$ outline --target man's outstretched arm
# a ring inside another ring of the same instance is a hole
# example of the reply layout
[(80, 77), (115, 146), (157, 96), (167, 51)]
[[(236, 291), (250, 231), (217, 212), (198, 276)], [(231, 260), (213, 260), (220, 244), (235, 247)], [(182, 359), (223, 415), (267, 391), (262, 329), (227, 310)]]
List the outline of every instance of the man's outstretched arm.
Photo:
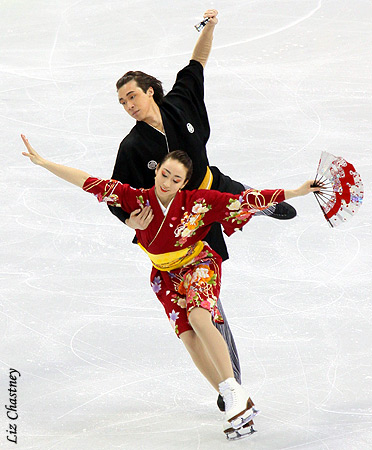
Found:
[(218, 21), (217, 17), (218, 11), (213, 9), (208, 9), (204, 14), (204, 18), (209, 18), (209, 20), (203, 29), (195, 46), (192, 55), (191, 59), (200, 62), (204, 68), (205, 67), (212, 47), (214, 29)]

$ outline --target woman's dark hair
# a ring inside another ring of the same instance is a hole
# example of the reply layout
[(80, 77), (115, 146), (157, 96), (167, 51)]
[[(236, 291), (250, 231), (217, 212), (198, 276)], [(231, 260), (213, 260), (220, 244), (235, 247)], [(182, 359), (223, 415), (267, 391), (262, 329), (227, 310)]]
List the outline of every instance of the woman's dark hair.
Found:
[(154, 91), (154, 101), (159, 105), (163, 102), (164, 94), (161, 81), (152, 76), (140, 71), (128, 71), (117, 81), (116, 86), (117, 90), (118, 90), (127, 83), (133, 80), (136, 81), (137, 85), (146, 93), (149, 87), (152, 87)]
[(191, 159), (188, 154), (184, 151), (180, 150), (176, 150), (167, 154), (162, 160), (159, 164), (159, 167), (163, 165), (166, 161), (170, 159), (175, 160), (181, 163), (186, 169), (186, 182), (189, 181), (192, 175), (193, 171), (193, 164)]

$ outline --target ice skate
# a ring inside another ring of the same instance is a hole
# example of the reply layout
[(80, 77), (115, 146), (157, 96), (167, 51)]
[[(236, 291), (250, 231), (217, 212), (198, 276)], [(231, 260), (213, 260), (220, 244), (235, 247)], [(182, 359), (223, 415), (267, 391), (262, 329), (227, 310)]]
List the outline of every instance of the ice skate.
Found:
[(253, 426), (254, 424), (253, 420), (251, 420), (239, 429), (234, 429), (229, 422), (225, 423), (226, 427), (224, 430), (227, 440), (239, 440), (251, 435), (256, 432), (256, 431)]
[(282, 202), (268, 208), (257, 213), (255, 214), (258, 216), (266, 216), (280, 220), (288, 220), (292, 219), (296, 217), (297, 213), (294, 207), (289, 204), (285, 202)]
[(276, 205), (274, 211), (270, 216), (270, 217), (281, 220), (289, 220), (294, 218), (297, 214), (297, 213), (294, 207), (289, 204), (285, 202), (281, 202)]
[(243, 387), (238, 384), (234, 378), (230, 378), (219, 384), (219, 389), (224, 401), (226, 409), (225, 414), (224, 431), (228, 439), (231, 438), (238, 439), (254, 432), (252, 419), (260, 412), (254, 408), (254, 404), (245, 391)]
[(220, 393), (217, 400), (217, 405), (219, 409), (221, 412), (225, 412), (225, 405), (223, 399), (223, 398)]

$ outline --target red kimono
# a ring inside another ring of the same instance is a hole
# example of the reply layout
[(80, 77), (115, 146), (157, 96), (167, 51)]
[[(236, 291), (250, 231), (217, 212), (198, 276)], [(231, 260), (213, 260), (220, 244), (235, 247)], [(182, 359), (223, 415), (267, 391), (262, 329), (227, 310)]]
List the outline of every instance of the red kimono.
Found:
[(285, 200), (283, 190), (247, 190), (238, 195), (210, 190), (179, 191), (164, 214), (155, 193), (155, 188), (147, 189), (137, 189), (114, 180), (105, 180), (89, 177), (84, 184), (83, 189), (94, 194), (100, 202), (105, 202), (113, 206), (119, 206), (127, 213), (150, 204), (155, 216), (146, 230), (135, 230), (139, 245), (149, 256), (153, 265), (150, 279), (152, 288), (164, 307), (168, 318), (177, 335), (192, 329), (187, 318), (190, 311), (195, 307), (202, 307), (211, 312), (214, 321), (223, 322), (217, 307), (221, 280), (221, 258), (203, 241), (213, 222), (220, 222), (228, 236), (245, 225), (250, 220), (254, 213)]

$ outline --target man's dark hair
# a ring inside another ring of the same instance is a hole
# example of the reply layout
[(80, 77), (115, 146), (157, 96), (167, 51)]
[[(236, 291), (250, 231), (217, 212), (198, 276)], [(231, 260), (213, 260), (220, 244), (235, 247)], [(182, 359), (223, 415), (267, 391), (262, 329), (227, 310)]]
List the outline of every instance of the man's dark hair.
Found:
[(117, 90), (118, 90), (127, 83), (133, 80), (135, 80), (138, 86), (146, 93), (149, 87), (152, 87), (154, 91), (154, 100), (159, 106), (163, 100), (164, 94), (161, 81), (152, 76), (140, 71), (128, 71), (117, 81), (116, 86)]
[(175, 160), (181, 163), (186, 169), (186, 181), (189, 181), (192, 175), (193, 171), (193, 164), (191, 159), (188, 154), (184, 151), (180, 150), (176, 150), (166, 154), (162, 161), (159, 163), (159, 167), (163, 165), (166, 161), (170, 159)]

